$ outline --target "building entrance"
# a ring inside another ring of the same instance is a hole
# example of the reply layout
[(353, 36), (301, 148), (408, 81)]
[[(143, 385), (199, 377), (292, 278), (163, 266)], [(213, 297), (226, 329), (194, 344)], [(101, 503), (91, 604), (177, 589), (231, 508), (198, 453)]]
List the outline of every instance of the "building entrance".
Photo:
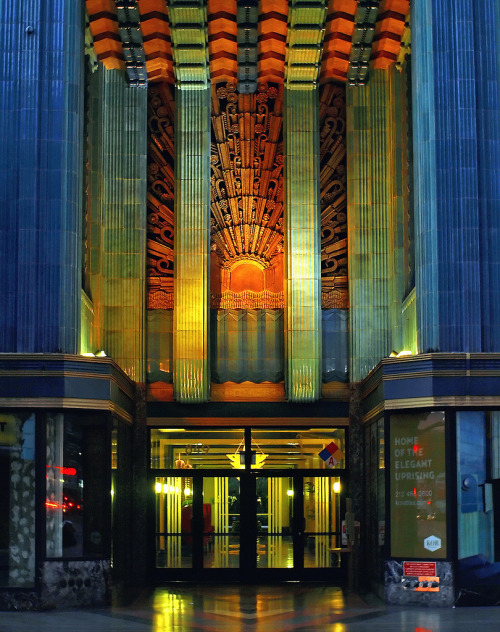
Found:
[[(346, 574), (346, 561), (342, 546), (342, 518), (345, 512), (346, 471), (342, 468), (325, 468), (323, 459), (314, 457), (333, 442), (344, 456), (344, 431), (293, 431), (294, 441), (283, 442), (285, 431), (266, 431), (256, 440), (249, 429), (243, 430), (242, 444), (228, 452), (228, 431), (204, 433), (203, 441), (197, 445), (189, 443), (173, 445), (180, 440), (185, 441), (192, 431), (164, 432), (155, 429), (152, 433), (152, 465), (167, 464), (175, 456), (173, 468), (152, 467), (150, 488), (154, 497), (154, 539), (152, 567), (157, 580), (282, 580), (293, 579), (342, 581)], [(223, 468), (210, 467), (218, 458)], [(291, 456), (303, 453), (301, 459), (290, 461)]]

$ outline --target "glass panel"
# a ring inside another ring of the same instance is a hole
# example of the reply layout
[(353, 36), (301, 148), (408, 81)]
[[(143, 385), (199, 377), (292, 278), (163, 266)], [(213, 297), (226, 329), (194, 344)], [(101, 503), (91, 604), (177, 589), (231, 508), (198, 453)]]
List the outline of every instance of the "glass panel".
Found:
[(287, 468), (304, 469), (308, 468), (317, 469), (340, 469), (345, 468), (345, 429), (339, 429), (333, 430), (313, 428), (309, 429), (275, 430), (262, 429), (252, 430), (252, 448), (256, 453), (256, 458), (261, 461), (261, 469), (274, 469)]
[(304, 567), (309, 568), (323, 568), (340, 566), (340, 554), (342, 545), (341, 538), (340, 503), (341, 483), (339, 478), (305, 477), (303, 486), (305, 529), (304, 554)]
[(192, 568), (192, 552), (193, 544), (192, 531), (193, 479), (189, 477), (171, 476), (155, 477), (156, 523), (156, 568)]
[(244, 447), (244, 430), (230, 430), (210, 431), (198, 429), (175, 430), (163, 429), (152, 429), (151, 434), (151, 468), (156, 469), (167, 469), (171, 468), (180, 469), (233, 468), (235, 461), (239, 467), (243, 462), (240, 456)]
[(258, 477), (256, 481), (257, 501), (257, 568), (293, 568), (293, 543), (292, 532), (293, 510), (293, 482), (291, 478), (275, 477)]
[(239, 567), (240, 547), (240, 483), (236, 477), (203, 477), (203, 532), (204, 568), (232, 568)]
[(393, 557), (416, 558), (445, 558), (447, 553), (446, 530), (446, 478), (445, 455), (445, 417), (443, 411), (408, 415), (392, 415), (390, 421), (390, 457), (391, 509), (391, 553)]
[(0, 414), (0, 475), (2, 482), (0, 489), (0, 586), (24, 587), (33, 585), (35, 577), (34, 547), (35, 543), (35, 422), (34, 414)]
[(500, 411), (491, 411), (490, 415), (491, 423), (491, 430), (490, 434), (491, 438), (491, 479), (500, 479)]
[(47, 415), (46, 431), (46, 557), (108, 557), (110, 536), (110, 494), (108, 473), (109, 463), (109, 446), (105, 424), (94, 419), (90, 420), (69, 414), (56, 413)]

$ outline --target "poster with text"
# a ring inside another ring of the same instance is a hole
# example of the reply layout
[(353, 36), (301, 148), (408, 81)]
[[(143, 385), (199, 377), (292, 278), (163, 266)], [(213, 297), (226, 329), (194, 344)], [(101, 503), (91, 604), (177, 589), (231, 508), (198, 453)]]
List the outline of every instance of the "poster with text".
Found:
[(391, 415), (390, 422), (390, 479), (391, 531), (391, 553), (392, 557), (417, 558), (445, 558), (447, 553), (446, 530), (446, 482), (445, 459), (445, 418), (443, 412)]

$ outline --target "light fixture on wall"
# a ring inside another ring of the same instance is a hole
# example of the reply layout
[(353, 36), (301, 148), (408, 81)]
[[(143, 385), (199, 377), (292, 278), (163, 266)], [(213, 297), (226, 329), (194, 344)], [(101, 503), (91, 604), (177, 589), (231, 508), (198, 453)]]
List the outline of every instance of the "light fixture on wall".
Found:
[(105, 351), (101, 349), (94, 352), (84, 352), (80, 354), (81, 356), (88, 357), (107, 357), (107, 355)]
[(406, 356), (410, 356), (412, 355), (412, 351), (410, 350), (404, 350), (400, 351), (392, 350), (390, 354), (389, 353), (389, 357), (397, 357), (397, 358)]

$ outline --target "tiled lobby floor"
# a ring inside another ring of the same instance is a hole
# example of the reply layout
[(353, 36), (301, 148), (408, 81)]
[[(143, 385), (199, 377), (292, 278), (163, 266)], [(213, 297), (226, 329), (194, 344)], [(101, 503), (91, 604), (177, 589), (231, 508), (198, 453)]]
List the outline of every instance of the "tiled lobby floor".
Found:
[(251, 632), (282, 632), (286, 631), (319, 632), (471, 632), (483, 629), (493, 632), (500, 631), (500, 609), (495, 607), (487, 608), (389, 608), (374, 598), (366, 599), (337, 587), (294, 584), (268, 586), (212, 585), (162, 587), (128, 607), (79, 610), (58, 610), (36, 613), (0, 612), (0, 632)]

